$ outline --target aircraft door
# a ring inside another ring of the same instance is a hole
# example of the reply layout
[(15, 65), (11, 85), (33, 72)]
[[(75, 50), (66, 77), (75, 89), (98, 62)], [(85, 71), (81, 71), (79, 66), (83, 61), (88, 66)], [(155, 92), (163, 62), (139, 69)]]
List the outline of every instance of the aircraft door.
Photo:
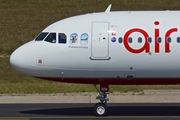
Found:
[(92, 34), (91, 49), (91, 54), (92, 58), (97, 59), (97, 58), (102, 59), (106, 59), (109, 55), (109, 32), (108, 34), (109, 27), (109, 23), (107, 22), (93, 22), (92, 25)]

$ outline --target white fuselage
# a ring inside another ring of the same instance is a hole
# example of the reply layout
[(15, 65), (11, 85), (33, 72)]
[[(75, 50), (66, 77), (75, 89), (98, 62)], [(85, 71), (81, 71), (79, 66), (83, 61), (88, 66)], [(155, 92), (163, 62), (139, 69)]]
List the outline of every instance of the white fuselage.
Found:
[[(180, 43), (177, 42), (178, 37), (180, 37), (180, 11), (153, 11), (139, 12), (141, 11), (133, 12), (125, 11), (123, 12), (119, 12), (99, 13), (89, 14), (68, 18), (57, 22), (47, 27), (42, 33), (48, 33), (46, 37), (43, 40), (39, 41), (34, 40), (18, 48), (11, 56), (11, 65), (20, 72), (30, 76), (42, 78), (61, 78), (59, 79), (72, 78), (80, 79), (82, 78), (99, 79), (118, 78), (123, 79), (128, 77), (139, 78), (161, 78), (159, 79), (168, 78), (180, 78)], [(50, 42), (44, 41), (50, 33), (56, 33), (56, 42)], [(66, 43), (59, 43), (59, 33), (66, 35)], [(165, 46), (166, 34), (170, 39), (168, 52), (164, 50), (168, 48), (166, 44)], [(155, 45), (156, 38), (161, 37), (161, 42)], [(139, 31), (143, 31), (149, 35), (148, 38), (141, 32)], [(149, 37), (151, 38), (151, 42), (146, 43)], [(145, 44), (150, 47), (142, 49)], [(130, 43), (126, 44), (124, 41), (127, 39)], [(131, 52), (133, 51), (126, 47), (128, 46), (136, 52)], [(131, 36), (132, 42), (128, 40)], [(127, 37), (128, 32), (132, 32)], [(174, 32), (170, 30), (174, 28)], [(138, 52), (139, 49), (143, 50)], [(170, 31), (168, 36), (169, 29)]]

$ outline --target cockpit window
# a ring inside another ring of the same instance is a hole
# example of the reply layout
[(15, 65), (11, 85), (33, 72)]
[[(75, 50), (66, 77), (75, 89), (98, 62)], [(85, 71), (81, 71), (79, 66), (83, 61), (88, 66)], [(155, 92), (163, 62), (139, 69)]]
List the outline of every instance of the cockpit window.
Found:
[(50, 33), (44, 41), (52, 43), (56, 43), (56, 33)]
[(59, 43), (64, 44), (66, 44), (66, 35), (63, 33), (59, 33)]
[(35, 40), (36, 41), (41, 41), (47, 36), (48, 32), (42, 32), (42, 34), (41, 32)]

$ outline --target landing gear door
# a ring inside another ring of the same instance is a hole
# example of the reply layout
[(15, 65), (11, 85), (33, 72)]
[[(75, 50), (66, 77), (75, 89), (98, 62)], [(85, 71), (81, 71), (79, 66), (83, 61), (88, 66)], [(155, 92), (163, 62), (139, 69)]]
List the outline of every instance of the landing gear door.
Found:
[(109, 29), (109, 22), (93, 22), (92, 25), (92, 34), (91, 49), (91, 58), (94, 59), (107, 59), (109, 56), (109, 35), (108, 31)]

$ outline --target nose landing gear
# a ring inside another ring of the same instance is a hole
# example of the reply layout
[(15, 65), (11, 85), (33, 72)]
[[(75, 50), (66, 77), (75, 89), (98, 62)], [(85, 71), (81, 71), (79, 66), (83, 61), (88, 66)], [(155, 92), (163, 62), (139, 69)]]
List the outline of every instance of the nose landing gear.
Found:
[(105, 116), (107, 113), (107, 106), (106, 105), (107, 101), (109, 101), (108, 97), (107, 99), (107, 95), (109, 92), (109, 86), (107, 84), (103, 85), (105, 84), (102, 85), (101, 83), (100, 88), (100, 92), (98, 89), (96, 85), (94, 85), (94, 86), (99, 93), (99, 94), (100, 95), (95, 98), (100, 100), (100, 103), (97, 103), (94, 107), (94, 112), (96, 116)]

